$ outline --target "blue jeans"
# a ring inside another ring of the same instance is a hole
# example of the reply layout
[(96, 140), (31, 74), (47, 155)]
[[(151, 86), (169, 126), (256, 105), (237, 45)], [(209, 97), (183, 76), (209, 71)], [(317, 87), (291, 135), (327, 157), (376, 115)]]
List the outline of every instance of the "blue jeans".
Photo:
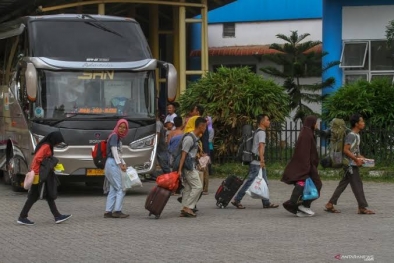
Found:
[(118, 166), (113, 158), (108, 158), (105, 165), (105, 174), (106, 178), (109, 182), (110, 186), (109, 192), (107, 198), (105, 212), (117, 212), (122, 211), (123, 201), (126, 192), (122, 188), (122, 176), (120, 167)]
[[(241, 201), (244, 196), (246, 192), (252, 184), (255, 179), (258, 175), (261, 168), (260, 165), (249, 164), (249, 173), (247, 178), (245, 182), (241, 188), (236, 195), (234, 199), (237, 202), (241, 202)], [(263, 170), (262, 168), (262, 173), (263, 177), (267, 184), (268, 185), (267, 173), (265, 167)], [(269, 199), (263, 198), (262, 200), (263, 206), (268, 206), (271, 204), (270, 203)]]

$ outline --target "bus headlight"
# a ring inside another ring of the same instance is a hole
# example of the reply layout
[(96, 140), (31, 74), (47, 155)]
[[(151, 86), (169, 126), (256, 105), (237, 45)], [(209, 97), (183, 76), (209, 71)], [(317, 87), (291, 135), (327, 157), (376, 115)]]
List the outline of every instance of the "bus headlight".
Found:
[(44, 137), (44, 136), (36, 134), (33, 134), (33, 136), (35, 140), (36, 146)]
[(150, 136), (143, 138), (129, 144), (130, 148), (133, 149), (138, 149), (151, 148), (154, 146), (155, 142), (156, 135), (150, 135)]

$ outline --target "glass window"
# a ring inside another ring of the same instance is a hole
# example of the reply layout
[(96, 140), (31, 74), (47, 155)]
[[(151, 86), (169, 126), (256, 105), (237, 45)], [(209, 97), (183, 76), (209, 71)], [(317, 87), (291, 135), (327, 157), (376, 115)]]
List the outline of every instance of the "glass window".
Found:
[(223, 26), (223, 37), (235, 37), (235, 23), (224, 23)]
[(371, 70), (394, 70), (394, 50), (391, 50), (387, 48), (387, 41), (371, 41)]
[(44, 70), (39, 72), (40, 80), (40, 86), (39, 97), (34, 105), (35, 109), (38, 107), (43, 111), (42, 115), (34, 117), (53, 119), (61, 119), (65, 117), (72, 116), (76, 113), (86, 114), (88, 116), (78, 115), (78, 118), (92, 118), (92, 115), (102, 116), (103, 115), (114, 115), (129, 116), (145, 118), (155, 117), (155, 91), (153, 74), (148, 72), (91, 71), (66, 71), (59, 72)]
[(130, 21), (96, 21), (88, 19), (81, 19), (76, 21), (70, 20), (44, 20), (31, 22), (31, 35), (32, 55), (38, 57), (45, 57), (69, 61), (94, 61), (105, 62), (128, 61), (136, 61), (151, 58), (151, 56), (147, 42), (138, 24)]
[(346, 75), (345, 76), (345, 84), (350, 84), (359, 80), (367, 80), (367, 74), (348, 74)]
[(341, 58), (341, 62), (340, 66), (344, 68), (351, 67), (355, 67), (360, 68), (364, 67), (366, 59), (368, 44), (367, 42), (345, 42), (343, 46)]
[(394, 74), (394, 73), (392, 74), (375, 74), (371, 75), (371, 81), (378, 79), (387, 79), (391, 81), (392, 82), (393, 82)]

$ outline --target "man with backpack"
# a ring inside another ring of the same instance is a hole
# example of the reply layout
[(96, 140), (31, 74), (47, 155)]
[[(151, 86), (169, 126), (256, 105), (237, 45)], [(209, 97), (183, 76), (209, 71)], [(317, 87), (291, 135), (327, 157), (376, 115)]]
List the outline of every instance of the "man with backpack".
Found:
[(337, 201), (342, 193), (350, 183), (353, 192), (355, 196), (358, 203), (358, 214), (375, 214), (372, 210), (367, 209), (368, 205), (365, 196), (363, 188), (363, 184), (359, 172), (359, 168), (364, 162), (366, 158), (360, 154), (360, 137), (359, 132), (364, 129), (365, 125), (363, 117), (359, 114), (354, 114), (350, 119), (351, 128), (351, 132), (346, 136), (343, 149), (343, 152), (345, 156), (344, 163), (347, 163), (344, 168), (345, 168), (345, 175), (339, 183), (330, 200), (325, 206), (325, 211), (332, 213), (339, 213), (341, 212), (333, 207), (337, 204)]
[[(196, 157), (198, 149), (198, 145), (197, 141), (202, 135), (205, 131), (207, 126), (207, 122), (205, 118), (199, 117), (195, 121), (195, 127), (194, 131), (184, 135), (181, 146), (181, 153), (178, 167), (178, 172), (179, 176), (183, 179), (184, 190), (183, 191), (182, 204), (181, 217), (196, 217), (196, 215), (193, 211), (195, 208), (199, 198), (203, 189), (202, 183), (200, 179), (198, 171), (196, 167)], [(174, 166), (175, 169), (175, 163)]]
[[(268, 183), (265, 161), (264, 156), (266, 140), (266, 130), (270, 125), (270, 121), (268, 115), (264, 114), (257, 115), (257, 120), (258, 128), (255, 132), (253, 136), (252, 151), (253, 160), (249, 166), (249, 173), (248, 177), (246, 181), (237, 194), (234, 199), (231, 203), (238, 209), (246, 209), (241, 203), (241, 201), (247, 191), (260, 172), (260, 169), (262, 169), (263, 179)], [(277, 208), (280, 206), (272, 203), (268, 200), (270, 199), (262, 198), (263, 208)]]

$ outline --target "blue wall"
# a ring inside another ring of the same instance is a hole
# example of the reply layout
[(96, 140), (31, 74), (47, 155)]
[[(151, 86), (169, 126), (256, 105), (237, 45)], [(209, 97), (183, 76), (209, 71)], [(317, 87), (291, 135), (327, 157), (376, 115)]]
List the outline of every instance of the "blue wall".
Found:
[[(394, 0), (323, 0), (323, 50), (328, 52), (329, 54), (323, 58), (323, 64), (333, 61), (340, 60), (342, 48), (342, 6), (355, 6), (390, 5), (394, 5)], [(336, 81), (335, 85), (332, 89), (330, 88), (323, 90), (323, 94), (331, 93), (341, 87), (342, 85), (343, 74), (342, 69), (337, 66), (327, 71), (323, 74), (323, 80), (329, 77), (334, 77)]]
[(238, 22), (266, 21), (281, 20), (311, 19), (320, 18), (322, 17), (322, 1), (316, 0), (237, 0), (237, 1), (214, 10), (210, 11), (208, 19), (209, 23)]

